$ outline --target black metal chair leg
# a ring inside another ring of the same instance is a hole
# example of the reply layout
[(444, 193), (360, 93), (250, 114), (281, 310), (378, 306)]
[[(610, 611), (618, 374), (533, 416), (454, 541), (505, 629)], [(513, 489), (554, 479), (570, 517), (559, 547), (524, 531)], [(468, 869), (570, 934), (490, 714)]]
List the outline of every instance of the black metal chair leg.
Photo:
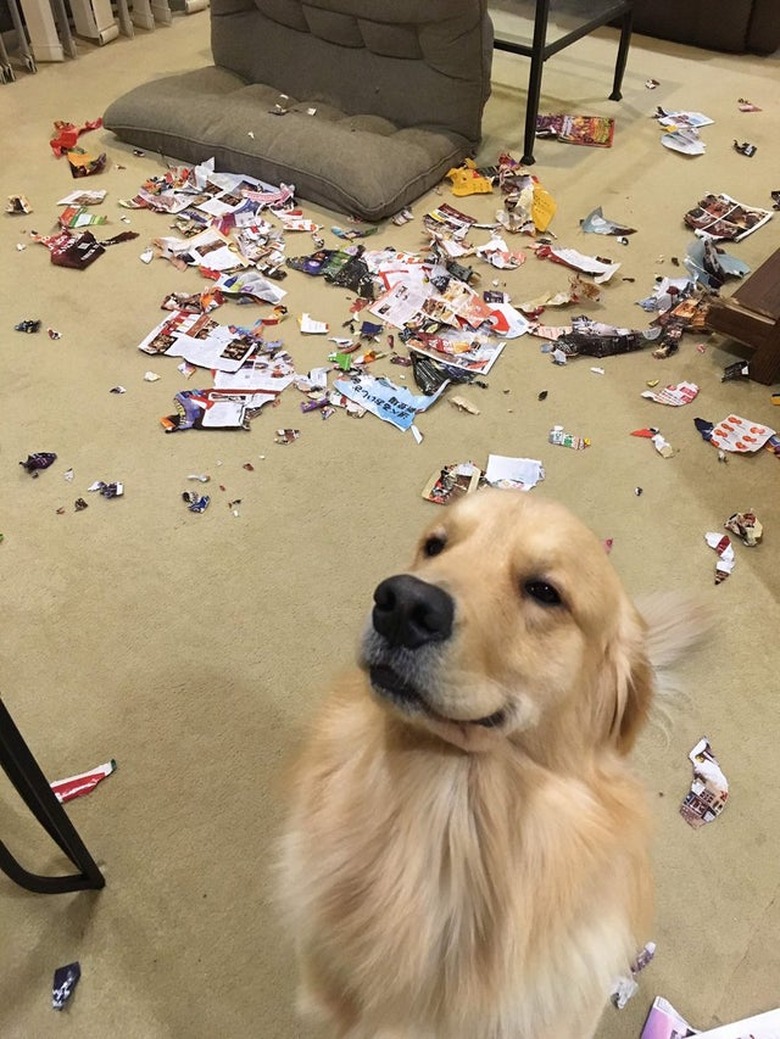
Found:
[(533, 45), (526, 108), (526, 117), (524, 147), (524, 153), (521, 161), (525, 165), (531, 165), (535, 162), (534, 151), (536, 136), (536, 128), (541, 92), (541, 87), (545, 58), (546, 41), (548, 26), (550, 0), (537, 0), (535, 16)]
[(0, 842), (0, 868), (13, 880), (29, 890), (53, 893), (79, 890), (86, 888), (99, 889), (105, 886), (105, 879), (52, 790), (46, 778), (0, 698), (0, 764), (11, 782), (40, 824), (80, 872), (76, 875), (49, 878), (30, 873), (21, 867), (4, 845)]
[(11, 854), (4, 844), (0, 841), (0, 870), (21, 887), (31, 892), (48, 894), (74, 892), (80, 890), (99, 889), (105, 886), (105, 881), (101, 874), (99, 885), (90, 877), (80, 874), (67, 875), (54, 877), (44, 876), (32, 873), (23, 868)]
[(616, 62), (612, 93), (608, 99), (618, 101), (622, 99), (622, 82), (627, 62), (633, 26), (633, 9), (629, 8), (623, 15), (621, 23), (621, 33)]

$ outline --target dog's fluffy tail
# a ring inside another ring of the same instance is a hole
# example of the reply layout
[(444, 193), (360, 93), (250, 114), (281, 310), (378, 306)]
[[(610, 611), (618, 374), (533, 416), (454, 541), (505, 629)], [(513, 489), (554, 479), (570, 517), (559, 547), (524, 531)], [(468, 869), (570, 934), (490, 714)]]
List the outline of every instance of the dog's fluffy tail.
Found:
[(673, 726), (672, 707), (691, 702), (689, 694), (682, 688), (674, 673), (673, 667), (689, 649), (702, 642), (713, 626), (713, 613), (702, 600), (690, 595), (672, 593), (660, 593), (642, 598), (636, 605), (646, 625), (646, 646), (648, 658), (655, 674), (656, 694), (653, 713), (655, 720), (668, 739)]
[(646, 646), (649, 660), (655, 671), (662, 671), (675, 663), (691, 647), (700, 642), (712, 627), (713, 619), (711, 611), (700, 599), (682, 594), (670, 593), (658, 593), (638, 601), (638, 608), (647, 626)]

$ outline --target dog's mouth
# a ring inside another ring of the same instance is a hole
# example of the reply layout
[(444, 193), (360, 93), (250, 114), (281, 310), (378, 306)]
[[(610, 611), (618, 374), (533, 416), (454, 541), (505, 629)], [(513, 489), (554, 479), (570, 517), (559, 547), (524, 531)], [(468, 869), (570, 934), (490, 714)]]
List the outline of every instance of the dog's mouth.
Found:
[(506, 720), (506, 712), (503, 708), (483, 718), (471, 719), (447, 718), (432, 709), (418, 690), (392, 668), (383, 664), (369, 666), (368, 672), (372, 686), (378, 694), (391, 701), (404, 710), (411, 713), (418, 712), (426, 714), (436, 720), (458, 725), (475, 725), (487, 728), (497, 728)]

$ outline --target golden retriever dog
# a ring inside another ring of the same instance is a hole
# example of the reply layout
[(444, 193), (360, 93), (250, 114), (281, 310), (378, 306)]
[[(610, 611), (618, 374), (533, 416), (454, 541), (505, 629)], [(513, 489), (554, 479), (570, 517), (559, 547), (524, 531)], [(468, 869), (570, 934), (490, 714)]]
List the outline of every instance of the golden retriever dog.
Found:
[(667, 664), (699, 634), (696, 614), (656, 607), (658, 624), (640, 615), (627, 596), (598, 538), (558, 504), (521, 492), (488, 489), (439, 511), (422, 537), (410, 569), (380, 582), (360, 649), (359, 668), (334, 685), (294, 771), (279, 874), (302, 972), (300, 1006), (326, 1024), (329, 1035), (351, 1039), (592, 1039), (615, 976), (626, 974), (638, 950), (651, 935), (652, 884), (649, 860), (650, 823), (645, 794), (625, 761), (652, 704), (656, 663)]

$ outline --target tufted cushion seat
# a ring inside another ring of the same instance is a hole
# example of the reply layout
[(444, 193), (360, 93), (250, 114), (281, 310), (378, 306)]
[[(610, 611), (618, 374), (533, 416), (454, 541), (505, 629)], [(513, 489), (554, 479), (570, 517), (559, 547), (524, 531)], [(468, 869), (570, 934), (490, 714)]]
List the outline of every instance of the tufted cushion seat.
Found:
[[(374, 221), (393, 214), (435, 184), (451, 166), (473, 151), (479, 140), (482, 111), (488, 95), (492, 39), (483, 0), (255, 0), (214, 0), (211, 12), (213, 66), (144, 84), (115, 101), (104, 114), (104, 125), (134, 145), (193, 163), (214, 155), (218, 169), (247, 173), (273, 183), (294, 183), (300, 197)], [(282, 94), (287, 114), (272, 114)]]

